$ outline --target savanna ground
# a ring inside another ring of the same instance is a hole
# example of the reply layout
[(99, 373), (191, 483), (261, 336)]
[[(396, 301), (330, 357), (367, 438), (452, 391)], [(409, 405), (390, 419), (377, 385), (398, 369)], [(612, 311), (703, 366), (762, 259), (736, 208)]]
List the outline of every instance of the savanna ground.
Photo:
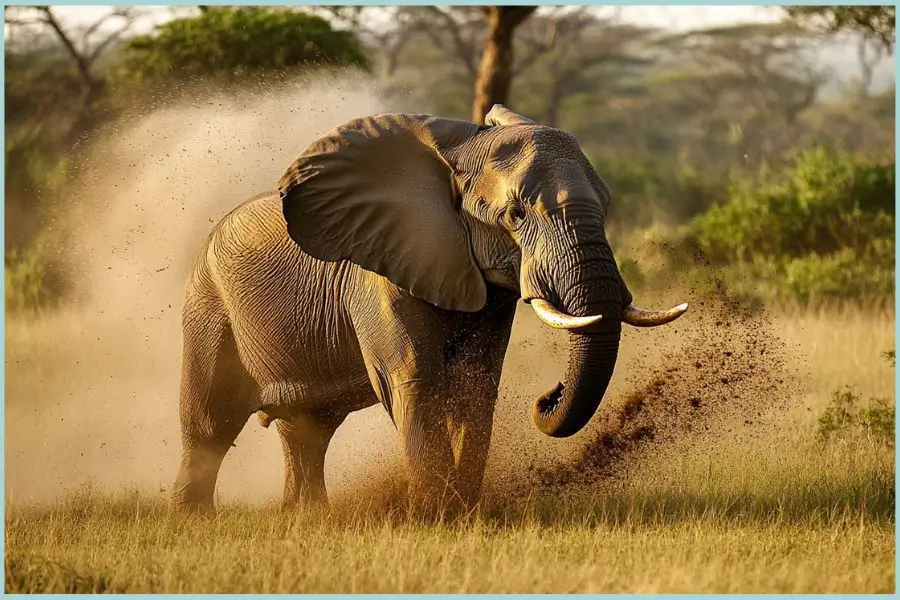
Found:
[[(564, 372), (566, 336), (540, 328), (528, 310), (520, 311), (504, 371), (483, 503), (477, 512), (456, 521), (424, 521), (404, 514), (401, 467), (390, 422), (378, 406), (351, 417), (334, 438), (326, 473), (334, 504), (327, 514), (302, 508), (287, 515), (277, 509), (281, 472), (278, 436), (251, 420), (224, 464), (218, 487), (220, 512), (211, 520), (170, 513), (165, 501), (178, 460), (177, 389), (180, 354), (179, 309), (185, 271), (211, 224), (244, 198), (271, 186), (289, 157), (337, 121), (381, 110), (369, 91), (346, 84), (335, 104), (333, 84), (304, 94), (302, 108), (290, 93), (159, 111), (123, 128), (88, 161), (81, 189), (65, 219), (72, 233), (62, 248), (73, 254), (79, 281), (78, 302), (38, 314), (6, 318), (6, 592), (893, 592), (895, 585), (895, 479), (893, 420), (886, 436), (877, 396), (894, 405), (894, 371), (881, 354), (893, 347), (894, 315), (891, 305), (745, 309), (714, 285), (694, 289), (677, 270), (654, 292), (634, 286), (637, 302), (656, 309), (687, 298), (692, 308), (686, 317), (664, 328), (625, 331), (614, 381), (600, 412), (586, 431), (568, 440), (545, 439), (530, 423), (528, 404)], [(616, 252), (631, 253), (645, 242), (612, 238)], [(832, 395), (848, 387), (852, 395), (835, 414)], [(696, 270), (713, 285), (717, 273), (700, 263)]]
[[(862, 394), (892, 394), (894, 372), (878, 354), (892, 343), (893, 321), (891, 312), (849, 310), (779, 316), (773, 325), (786, 342), (784, 373), (766, 373), (766, 377), (800, 375), (801, 384), (775, 388), (791, 394), (781, 407), (748, 424), (725, 405), (708, 416), (713, 431), (682, 433), (678, 439), (642, 440), (591, 465), (580, 452), (595, 454), (594, 431), (565, 445), (581, 450), (551, 463), (578, 471), (574, 477), (527, 476), (528, 485), (509, 476), (524, 473), (525, 461), (541, 454), (539, 439), (518, 461), (502, 450), (516, 430), (530, 427), (517, 377), (529, 372), (528, 357), (554, 348), (534, 323), (518, 323), (517, 338), (504, 379), (504, 394), (484, 506), (476, 513), (456, 522), (426, 522), (404, 516), (400, 484), (378, 467), (358, 472), (359, 485), (337, 495), (329, 514), (304, 509), (284, 515), (272, 499), (251, 505), (226, 498), (216, 519), (187, 518), (170, 512), (163, 499), (143, 492), (80, 491), (43, 506), (8, 504), (6, 521), (6, 591), (237, 592), (889, 592), (894, 590), (894, 454), (892, 446), (875, 436), (849, 432), (824, 441), (815, 435), (818, 417), (826, 410), (832, 391), (848, 384)], [(655, 425), (679, 431), (685, 423), (666, 409), (654, 417)], [(705, 357), (709, 346), (681, 349), (678, 362)], [(42, 339), (12, 339), (8, 347), (14, 355)], [(670, 392), (675, 399), (706, 382), (702, 377)], [(754, 402), (742, 389), (743, 408), (762, 408), (769, 400)], [(629, 384), (621, 382), (609, 403), (626, 398)], [(604, 414), (620, 414), (615, 405), (603, 407)], [(365, 452), (355, 447), (356, 460), (365, 462)], [(277, 462), (270, 474), (277, 480)]]

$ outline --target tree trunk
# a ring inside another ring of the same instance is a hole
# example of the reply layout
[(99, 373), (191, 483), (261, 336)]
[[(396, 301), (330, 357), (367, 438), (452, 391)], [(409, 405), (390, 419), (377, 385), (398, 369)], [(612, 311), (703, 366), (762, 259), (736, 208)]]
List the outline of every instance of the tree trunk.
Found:
[(475, 86), (475, 95), (472, 120), (477, 123), (483, 123), (485, 116), (495, 103), (507, 104), (512, 78), (513, 52), (513, 36), (516, 27), (535, 11), (537, 7), (492, 6), (485, 9), (488, 13), (490, 28), (481, 60)]

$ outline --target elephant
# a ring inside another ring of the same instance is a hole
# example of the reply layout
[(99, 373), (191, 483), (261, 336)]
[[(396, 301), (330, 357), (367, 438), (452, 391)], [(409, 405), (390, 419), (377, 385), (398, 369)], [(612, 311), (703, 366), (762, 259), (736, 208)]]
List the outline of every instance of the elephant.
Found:
[(175, 507), (214, 512), (214, 491), (221, 462), (254, 412), (265, 427), (275, 422), (284, 453), (284, 508), (303, 503), (327, 506), (324, 469), (326, 451), (336, 430), (350, 413), (381, 403), (398, 433), (409, 479), (409, 497), (423, 507), (475, 506), (480, 498), (501, 374), (518, 300), (530, 305), (544, 325), (568, 331), (569, 359), (566, 377), (532, 404), (533, 424), (548, 437), (565, 438), (582, 430), (598, 409), (616, 365), (622, 324), (657, 327), (685, 313), (686, 303), (663, 312), (639, 309), (621, 276), (604, 229), (612, 194), (569, 132), (539, 124), (499, 104), (490, 110), (484, 124), (429, 115), (388, 113), (349, 120), (314, 142), (287, 168), (274, 190), (250, 198), (216, 223), (188, 276), (182, 313), (183, 349), (180, 393), (181, 461), (172, 497)]

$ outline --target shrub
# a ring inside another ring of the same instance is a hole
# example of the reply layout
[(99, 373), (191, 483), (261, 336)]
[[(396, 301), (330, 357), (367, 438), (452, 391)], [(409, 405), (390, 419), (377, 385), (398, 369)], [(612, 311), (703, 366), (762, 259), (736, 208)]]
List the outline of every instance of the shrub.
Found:
[(656, 222), (679, 223), (702, 213), (726, 196), (727, 186), (720, 182), (704, 178), (689, 166), (663, 166), (654, 160), (640, 161), (629, 157), (624, 159), (620, 158), (605, 157), (592, 160), (595, 169), (612, 189), (613, 207), (610, 212), (609, 219), (612, 226), (628, 230), (647, 227)]
[(880, 439), (892, 446), (894, 441), (895, 415), (895, 406), (889, 399), (877, 397), (864, 400), (848, 388), (834, 392), (831, 401), (825, 411), (818, 419), (817, 433), (821, 440), (829, 439), (835, 436), (859, 433)]
[(5, 300), (7, 313), (11, 313), (40, 310), (53, 302), (59, 294), (59, 279), (53, 267), (51, 254), (54, 247), (52, 236), (41, 232), (32, 244), (23, 249), (12, 249), (7, 253), (5, 268)]
[(858, 299), (891, 297), (894, 287), (894, 164), (872, 162), (842, 151), (816, 147), (798, 154), (790, 165), (780, 171), (764, 166), (754, 179), (738, 179), (732, 184), (730, 198), (693, 219), (677, 241), (683, 245), (697, 246), (707, 258), (723, 266), (739, 288), (803, 304), (824, 299)]
[(134, 37), (127, 43), (119, 70), (123, 80), (136, 80), (148, 83), (198, 78), (230, 81), (243, 76), (318, 66), (353, 66), (367, 68), (368, 62), (361, 43), (353, 32), (333, 30), (329, 21), (315, 15), (301, 12), (271, 10), (260, 7), (209, 8), (196, 17), (176, 19), (160, 25), (153, 34)]
[(866, 253), (873, 244), (888, 244), (893, 255), (894, 211), (894, 164), (871, 163), (845, 152), (817, 147), (800, 153), (785, 171), (779, 172), (763, 167), (757, 180), (738, 180), (732, 185), (729, 202), (715, 207), (693, 220), (691, 230), (699, 244), (709, 256), (728, 261), (751, 261), (757, 257), (802, 257), (813, 253), (823, 255), (849, 248)]
[(861, 253), (853, 248), (845, 248), (829, 255), (821, 256), (814, 254), (804, 257), (785, 260), (779, 274), (784, 277), (779, 294), (787, 299), (794, 299), (804, 304), (820, 299), (856, 299), (888, 296), (893, 293), (894, 283), (893, 268), (888, 265), (892, 258), (881, 261), (873, 261), (870, 254)]
[(52, 205), (61, 195), (68, 181), (71, 160), (64, 154), (61, 141), (53, 136), (36, 137), (14, 136), (10, 135), (5, 143), (6, 177), (5, 183), (6, 205), (6, 234), (5, 246), (7, 252), (34, 243), (39, 232), (46, 223), (47, 215), (52, 214)]
[[(893, 446), (895, 438), (895, 404), (886, 398), (878, 397), (863, 400), (848, 388), (832, 393), (832, 399), (825, 411), (818, 419), (817, 433), (821, 440), (828, 439), (834, 436), (859, 433), (882, 440)], [(895, 366), (895, 349), (881, 353), (883, 357), (893, 366)]]

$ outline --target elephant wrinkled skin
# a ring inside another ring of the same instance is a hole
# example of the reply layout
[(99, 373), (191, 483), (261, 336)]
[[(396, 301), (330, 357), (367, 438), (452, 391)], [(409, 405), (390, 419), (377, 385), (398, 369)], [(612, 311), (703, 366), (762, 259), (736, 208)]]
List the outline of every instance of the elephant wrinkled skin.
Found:
[(387, 114), (351, 120), (312, 144), (283, 174), (278, 191), (259, 195), (235, 209), (214, 228), (188, 279), (183, 316), (184, 346), (180, 406), (183, 452), (173, 500), (177, 506), (209, 511), (220, 463), (249, 417), (256, 411), (265, 426), (274, 421), (283, 443), (285, 463), (284, 504), (325, 500), (324, 461), (330, 439), (349, 413), (381, 402), (396, 425), (408, 465), (412, 499), (471, 506), (480, 495), (502, 365), (518, 298), (528, 302), (547, 325), (568, 330), (570, 358), (565, 379), (536, 401), (531, 412), (536, 426), (548, 436), (567, 437), (583, 429), (598, 408), (615, 367), (622, 321), (644, 327), (671, 321), (685, 311), (685, 304), (661, 314), (637, 309), (620, 275), (604, 231), (611, 194), (569, 133), (540, 125), (497, 104), (484, 125), (423, 115)]

